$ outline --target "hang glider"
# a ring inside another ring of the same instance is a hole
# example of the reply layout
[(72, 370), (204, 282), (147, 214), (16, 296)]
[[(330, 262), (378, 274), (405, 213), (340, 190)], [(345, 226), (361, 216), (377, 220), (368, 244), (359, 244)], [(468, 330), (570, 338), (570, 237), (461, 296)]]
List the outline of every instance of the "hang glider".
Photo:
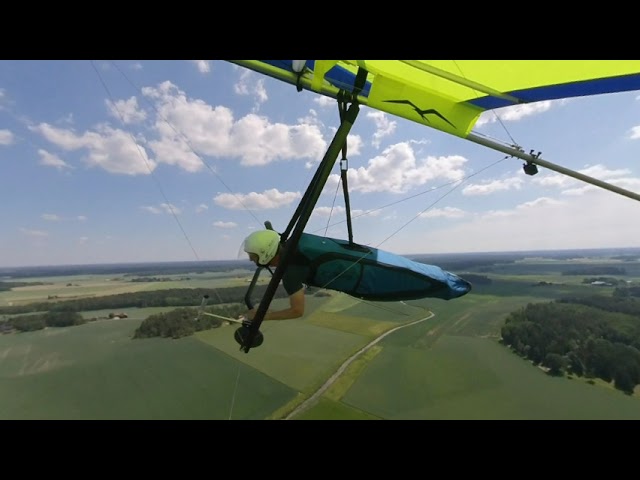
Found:
[[(301, 241), (306, 242), (310, 239), (303, 231), (340, 152), (346, 164), (346, 139), (362, 105), (392, 114), (525, 160), (524, 171), (530, 175), (536, 174), (538, 165), (639, 201), (638, 194), (544, 160), (532, 150), (527, 154), (521, 146), (497, 143), (471, 132), (482, 112), (502, 107), (549, 100), (627, 91), (640, 90), (640, 61), (636, 60), (485, 60), (229, 60), (236, 64), (294, 85), (299, 93), (305, 89), (335, 99), (339, 106), (341, 123), (281, 239), (289, 245), (272, 276), (251, 324), (237, 328), (235, 338), (245, 352), (263, 343), (263, 336), (259, 328), (294, 251)], [(350, 217), (346, 170), (342, 168), (342, 177), (349, 234), (348, 248), (358, 247), (353, 241)], [(259, 267), (244, 299), (248, 307), (253, 308), (248, 296), (261, 272)], [(354, 296), (363, 294), (353, 289)]]
[(230, 60), (230, 62), (294, 85), (299, 91), (307, 90), (339, 100), (346, 99), (462, 138), (526, 161), (525, 172), (531, 175), (537, 173), (537, 165), (639, 201), (638, 194), (544, 160), (532, 148), (527, 154), (522, 147), (495, 142), (472, 132), (473, 127), (483, 112), (503, 107), (549, 100), (640, 90), (640, 60)]

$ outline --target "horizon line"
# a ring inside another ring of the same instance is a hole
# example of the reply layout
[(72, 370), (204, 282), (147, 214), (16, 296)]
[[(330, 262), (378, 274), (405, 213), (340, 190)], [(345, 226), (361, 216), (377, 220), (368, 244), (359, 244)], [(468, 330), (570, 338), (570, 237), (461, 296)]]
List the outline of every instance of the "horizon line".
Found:
[[(196, 260), (179, 260), (145, 261), (138, 262), (132, 261), (119, 261), (96, 263), (48, 264), (4, 266), (0, 266), (0, 271), (11, 269), (50, 268), (108, 267), (113, 266), (156, 265), (161, 264), (181, 264), (226, 263), (251, 263), (249, 259)], [(449, 256), (490, 255), (502, 255), (509, 254), (513, 255), (534, 254), (547, 254), (552, 253), (597, 251), (626, 250), (638, 250), (640, 253), (640, 247), (581, 247), (579, 248), (547, 249), (533, 250), (504, 250), (468, 252), (426, 253), (409, 253), (400, 255), (408, 258), (419, 256), (432, 256), (436, 257)]]

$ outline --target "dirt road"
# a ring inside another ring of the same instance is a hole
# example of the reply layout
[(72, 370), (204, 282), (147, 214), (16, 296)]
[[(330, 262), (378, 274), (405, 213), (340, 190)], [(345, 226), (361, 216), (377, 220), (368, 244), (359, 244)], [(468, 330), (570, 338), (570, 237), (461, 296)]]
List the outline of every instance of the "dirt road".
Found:
[(432, 311), (427, 317), (396, 327), (383, 333), (346, 360), (330, 378), (310, 397), (302, 403), (286, 416), (283, 420), (288, 420), (299, 414), (314, 404), (318, 399), (340, 376), (353, 361), (359, 356), (381, 340), (388, 335), (402, 328), (408, 327), (427, 320), (433, 318), (435, 315)]

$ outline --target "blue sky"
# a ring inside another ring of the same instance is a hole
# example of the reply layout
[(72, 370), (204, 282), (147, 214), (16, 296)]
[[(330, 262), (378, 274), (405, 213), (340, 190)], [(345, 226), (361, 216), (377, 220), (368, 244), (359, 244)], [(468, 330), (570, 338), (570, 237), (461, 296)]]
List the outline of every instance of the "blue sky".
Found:
[[(279, 232), (285, 229), (340, 121), (336, 102), (223, 61), (75, 61), (0, 61), (0, 200), (3, 204), (0, 267), (108, 263), (237, 259), (242, 239), (269, 219)], [(363, 106), (348, 139), (349, 186), (355, 241), (400, 254), (507, 251), (640, 246), (640, 203), (542, 168), (534, 178), (523, 173), (522, 161), (476, 144)], [(526, 151), (541, 151), (544, 159), (640, 193), (640, 91), (518, 106), (484, 113), (474, 131), (494, 139), (519, 144)], [(348, 238), (338, 161), (305, 231), (337, 238)]]

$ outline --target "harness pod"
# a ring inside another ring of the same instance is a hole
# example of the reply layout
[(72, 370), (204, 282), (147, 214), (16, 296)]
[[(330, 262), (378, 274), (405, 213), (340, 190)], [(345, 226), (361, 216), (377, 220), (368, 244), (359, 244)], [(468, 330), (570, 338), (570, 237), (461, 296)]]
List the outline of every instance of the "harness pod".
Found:
[(307, 280), (308, 285), (339, 291), (361, 299), (373, 301), (391, 301), (412, 300), (429, 297), (447, 300), (457, 298), (469, 292), (472, 286), (469, 282), (437, 266), (429, 265), (413, 261), (401, 256), (373, 248), (342, 240), (302, 233), (297, 248), (310, 270)]

